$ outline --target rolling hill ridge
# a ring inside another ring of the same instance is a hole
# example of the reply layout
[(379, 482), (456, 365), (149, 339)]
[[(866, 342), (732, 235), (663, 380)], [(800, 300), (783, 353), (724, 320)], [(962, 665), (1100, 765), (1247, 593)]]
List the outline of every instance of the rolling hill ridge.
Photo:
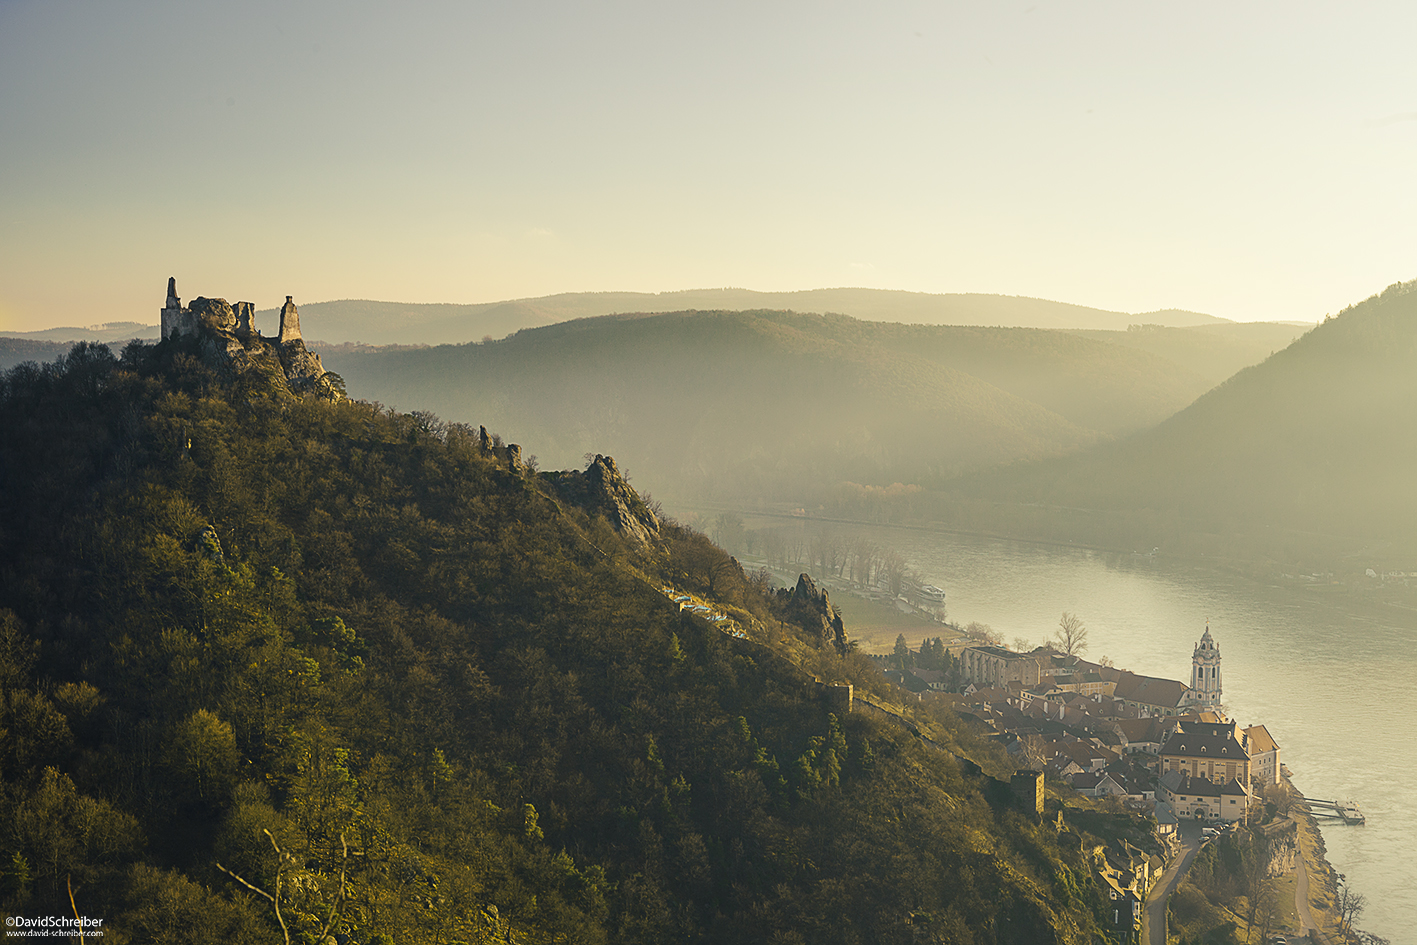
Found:
[(1154, 424), (1189, 403), (1208, 386), (1205, 380), (1151, 353), (1070, 334), (1033, 329), (909, 326), (789, 312), (682, 312), (583, 319), (521, 332), (501, 342), (371, 354), (325, 354), (329, 365), (356, 388), (384, 402), (503, 429), (539, 446), (548, 464), (571, 465), (584, 453), (606, 447), (660, 494), (781, 499), (844, 480), (882, 485), (947, 479), (971, 469), (1068, 452)]

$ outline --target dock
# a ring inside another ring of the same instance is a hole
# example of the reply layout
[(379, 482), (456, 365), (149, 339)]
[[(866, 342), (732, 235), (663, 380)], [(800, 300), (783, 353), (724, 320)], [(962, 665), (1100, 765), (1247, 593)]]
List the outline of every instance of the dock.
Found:
[(1356, 802), (1350, 800), (1344, 801), (1325, 800), (1306, 797), (1300, 795), (1298, 799), (1309, 806), (1312, 813), (1317, 817), (1322, 817), (1339, 820), (1349, 825), (1365, 825), (1365, 818)]

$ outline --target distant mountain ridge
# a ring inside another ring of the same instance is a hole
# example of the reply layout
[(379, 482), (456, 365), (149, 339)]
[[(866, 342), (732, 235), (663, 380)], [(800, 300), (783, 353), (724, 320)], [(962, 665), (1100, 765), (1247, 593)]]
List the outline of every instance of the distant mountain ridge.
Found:
[(40, 341), (66, 342), (91, 341), (106, 343), (120, 342), (138, 338), (155, 341), (159, 336), (159, 325), (128, 321), (121, 321), (80, 327), (72, 326), (54, 328), (28, 332), (2, 332), (3, 337)]
[[(368, 344), (453, 344), (502, 337), (519, 330), (580, 318), (627, 313), (660, 313), (689, 310), (721, 311), (774, 310), (845, 314), (860, 320), (1011, 327), (1124, 330), (1131, 324), (1144, 323), (1172, 327), (1225, 324), (1226, 320), (1198, 313), (1167, 310), (1136, 315), (1032, 298), (981, 294), (936, 294), (860, 288), (820, 289), (786, 292), (763, 292), (725, 287), (658, 293), (616, 292), (566, 293), (542, 297), (476, 304), (421, 304), (352, 300), (301, 304), (302, 318), (308, 337), (327, 342), (362, 342)], [(275, 318), (276, 309), (256, 313), (268, 323)]]
[[(1136, 315), (1035, 298), (971, 293), (943, 294), (859, 288), (816, 289), (786, 292), (762, 292), (734, 287), (650, 293), (632, 292), (580, 292), (484, 303), (412, 303), (350, 299), (300, 304), (306, 333), (312, 340), (330, 343), (397, 344), (449, 344), (503, 337), (522, 329), (580, 318), (627, 313), (660, 313), (693, 309), (727, 311), (772, 309), (844, 314), (867, 321), (1012, 327), (1124, 330), (1133, 323), (1172, 327), (1229, 324), (1224, 318), (1171, 309)], [(156, 324), (115, 322), (83, 327), (62, 327), (30, 332), (2, 332), (5, 337), (55, 341), (98, 341), (106, 343), (159, 337)], [(273, 333), (280, 310), (269, 308), (256, 311), (257, 320)]]

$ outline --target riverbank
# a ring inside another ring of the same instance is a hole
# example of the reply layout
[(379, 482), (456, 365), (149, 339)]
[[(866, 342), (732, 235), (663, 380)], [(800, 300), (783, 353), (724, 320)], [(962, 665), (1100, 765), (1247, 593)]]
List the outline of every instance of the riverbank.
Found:
[[(1297, 894), (1307, 886), (1305, 898), (1314, 927), (1319, 931), (1321, 941), (1336, 943), (1342, 941), (1339, 917), (1336, 904), (1337, 892), (1337, 873), (1326, 857), (1326, 847), (1318, 822), (1307, 805), (1299, 801), (1290, 809), (1290, 817), (1297, 825), (1297, 836), (1303, 868), (1307, 875), (1307, 884), (1296, 882), (1296, 909), (1302, 905), (1297, 899)], [(1287, 777), (1283, 780), (1293, 794), (1300, 794)]]

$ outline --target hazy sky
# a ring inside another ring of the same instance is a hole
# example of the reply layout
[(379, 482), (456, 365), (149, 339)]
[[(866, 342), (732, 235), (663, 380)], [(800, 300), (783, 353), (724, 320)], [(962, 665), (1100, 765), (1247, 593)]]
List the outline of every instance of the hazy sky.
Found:
[(725, 286), (775, 290), (843, 286), (1028, 295), (1134, 312), (1177, 306), (1237, 319), (1315, 319), (1417, 273), (1417, 6), (1407, 3), (870, 2), (626, 3), (97, 2), (0, 0), (0, 331), (118, 320), (156, 322), (167, 275), (177, 275), (183, 298), (204, 294), (273, 304), (341, 298), (473, 302), (583, 290), (657, 290)]

